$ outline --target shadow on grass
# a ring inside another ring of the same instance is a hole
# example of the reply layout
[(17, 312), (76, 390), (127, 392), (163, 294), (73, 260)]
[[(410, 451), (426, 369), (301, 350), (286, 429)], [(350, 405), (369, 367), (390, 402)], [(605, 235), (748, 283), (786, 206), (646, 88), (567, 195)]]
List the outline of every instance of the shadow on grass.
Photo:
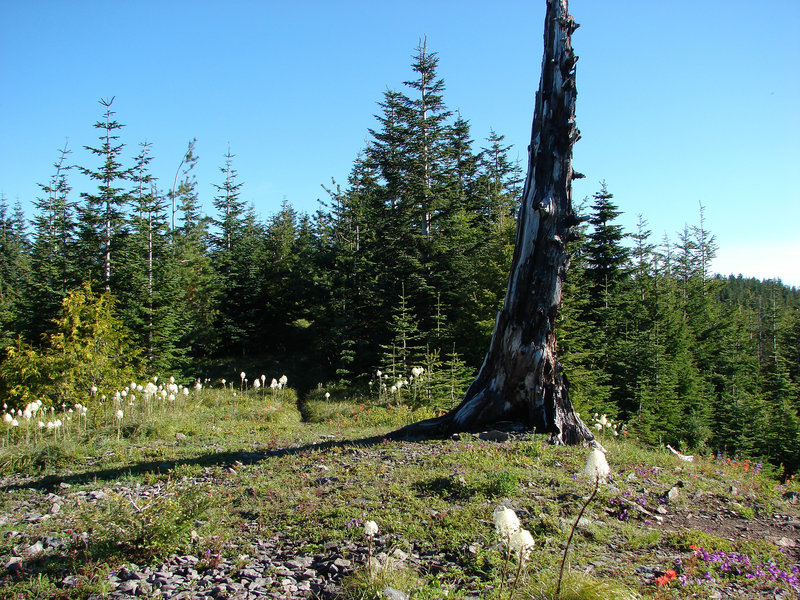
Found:
[(66, 475), (48, 475), (37, 478), (32, 476), (23, 482), (0, 486), (0, 491), (12, 491), (31, 488), (49, 492), (56, 490), (62, 484), (74, 485), (98, 481), (113, 481), (120, 478), (134, 475), (139, 476), (149, 474), (165, 474), (178, 466), (216, 466), (231, 465), (237, 461), (244, 464), (255, 464), (269, 459), (299, 454), (310, 450), (321, 451), (337, 448), (358, 446), (365, 447), (376, 445), (386, 440), (386, 436), (373, 436), (363, 438), (344, 440), (332, 440), (281, 448), (260, 452), (232, 451), (209, 453), (190, 458), (169, 459), (140, 462), (113, 468), (92, 470)]

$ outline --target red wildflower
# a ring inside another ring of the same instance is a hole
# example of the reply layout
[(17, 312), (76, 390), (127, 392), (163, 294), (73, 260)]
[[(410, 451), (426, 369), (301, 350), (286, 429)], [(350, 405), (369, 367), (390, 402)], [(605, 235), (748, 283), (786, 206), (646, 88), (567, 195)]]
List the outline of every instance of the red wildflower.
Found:
[(655, 583), (659, 586), (663, 586), (669, 583), (673, 578), (677, 577), (677, 573), (674, 569), (669, 569), (661, 576), (655, 579)]

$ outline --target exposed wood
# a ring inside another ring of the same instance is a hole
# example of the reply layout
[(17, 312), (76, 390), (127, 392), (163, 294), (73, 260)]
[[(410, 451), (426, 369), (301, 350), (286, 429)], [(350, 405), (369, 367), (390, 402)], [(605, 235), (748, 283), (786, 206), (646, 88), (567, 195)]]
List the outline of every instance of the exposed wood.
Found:
[(577, 223), (571, 204), (571, 180), (581, 176), (571, 170), (572, 146), (579, 137), (575, 122), (575, 57), (571, 44), (571, 35), (578, 26), (569, 14), (567, 0), (548, 0), (545, 20), (544, 47), (540, 85), (536, 97), (527, 175), (522, 195), (515, 249), (504, 305), (497, 317), (490, 347), (480, 371), (460, 405), (441, 417), (413, 424), (393, 433), (391, 437), (406, 437), (444, 435), (454, 432), (479, 430), (500, 422), (518, 422), (535, 431), (549, 433), (555, 443), (572, 444), (593, 439), (591, 432), (574, 413), (568, 394), (568, 382), (556, 355), (555, 323), (569, 260), (565, 247), (572, 226)]

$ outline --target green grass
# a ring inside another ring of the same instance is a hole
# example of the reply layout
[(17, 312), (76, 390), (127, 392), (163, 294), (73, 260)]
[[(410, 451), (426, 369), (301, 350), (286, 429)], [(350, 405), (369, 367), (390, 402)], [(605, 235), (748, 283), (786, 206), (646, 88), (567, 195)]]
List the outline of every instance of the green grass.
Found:
[[(246, 554), (259, 537), (288, 536), (308, 554), (323, 553), (329, 541), (349, 548), (364, 544), (360, 523), (368, 519), (379, 523), (384, 561), (396, 551), (420, 556), (421, 569), (400, 561), (379, 572), (369, 570), (363, 555), (348, 556), (360, 567), (339, 585), (344, 598), (373, 598), (385, 586), (411, 590), (418, 598), (498, 597), (505, 553), (492, 528), (492, 509), (501, 502), (512, 506), (537, 543), (513, 597), (546, 600), (554, 598), (555, 581), (569, 530), (592, 486), (579, 476), (587, 450), (549, 446), (541, 436), (528, 435), (505, 443), (487, 442), (466, 434), (459, 440), (400, 442), (382, 440), (383, 433), (434, 414), (430, 409), (348, 398), (341, 389), (326, 399), (324, 387), (299, 404), (293, 390), (246, 392), (208, 388), (183, 398), (179, 404), (128, 408), (123, 423), (116, 424), (109, 409), (90, 410), (88, 422), (35, 440), (10, 431), (0, 451), (0, 474), (28, 477), (20, 485), (9, 484), (0, 498), (0, 514), (11, 515), (0, 527), (0, 555), (10, 557), (21, 540), (51, 536), (71, 540), (65, 547), (32, 564), (24, 576), (6, 576), (0, 584), (0, 597), (85, 597), (105, 594), (104, 575), (126, 563), (157, 563), (173, 554), (190, 553), (204, 557), (199, 568), (214, 567), (220, 556)], [(745, 518), (764, 513), (766, 506), (790, 515), (798, 511), (780, 498), (789, 487), (736, 466), (707, 459), (682, 464), (664, 450), (643, 448), (622, 439), (605, 440), (613, 481), (599, 489), (572, 541), (561, 599), (679, 598), (678, 590), (663, 589), (636, 573), (636, 565), (672, 569), (671, 556), (690, 560), (694, 547), (747, 554), (756, 562), (790, 565), (775, 544), (764, 540), (735, 543), (706, 530), (671, 527), (674, 515), (698, 509), (698, 502), (724, 503), (730, 513)], [(48, 491), (102, 493), (98, 501), (67, 504), (48, 519), (29, 522), (20, 517), (21, 511), (49, 512)], [(57, 585), (66, 572), (77, 577), (69, 595)], [(678, 498), (665, 504), (666, 493), (680, 482)], [(663, 525), (654, 519), (660, 505), (668, 508)], [(137, 488), (148, 494), (134, 497), (127, 490)], [(741, 492), (730, 499), (732, 481)], [(511, 593), (509, 575), (502, 600)]]

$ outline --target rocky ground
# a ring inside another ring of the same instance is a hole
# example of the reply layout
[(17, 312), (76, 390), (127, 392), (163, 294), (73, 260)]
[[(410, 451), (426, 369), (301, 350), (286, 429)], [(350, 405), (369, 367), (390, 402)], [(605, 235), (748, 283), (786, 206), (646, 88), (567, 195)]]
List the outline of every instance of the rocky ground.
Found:
[[(95, 597), (130, 598), (198, 599), (202, 598), (251, 600), (261, 598), (335, 598), (340, 596), (342, 578), (366, 563), (369, 550), (365, 543), (332, 541), (310, 553), (306, 545), (290, 535), (275, 532), (264, 537), (262, 523), (243, 512), (238, 539), (222, 547), (173, 557), (148, 565), (127, 563), (106, 574), (107, 593)], [(0, 489), (15, 495), (8, 512), (0, 516), (4, 554), (1, 559), (6, 583), (29, 577), (46, 568), (53, 572), (53, 564), (74, 548), (91, 543), (92, 530), (80, 531), (64, 526), (59, 536), (39, 534), (63, 515), (101, 503), (111, 494), (127, 498), (135, 506), (144, 506), (164, 491), (164, 482), (149, 485), (142, 483), (101, 482), (96, 487), (46, 480), (28, 476), (13, 476), (0, 479)], [(666, 533), (694, 529), (735, 542), (742, 539), (771, 542), (796, 564), (800, 564), (800, 520), (797, 493), (785, 492), (778, 511), (752, 518), (742, 516), (741, 506), (748, 493), (731, 486), (726, 494), (684, 490), (680, 482), (672, 488), (675, 495), (685, 494), (684, 502), (666, 502), (657, 506), (629, 505), (639, 513), (632, 522), (660, 528)], [(613, 574), (618, 565), (634, 565), (640, 584), (650, 584), (664, 573), (664, 566), (691, 560), (691, 554), (663, 545), (636, 550), (609, 545), (603, 556), (585, 564), (573, 564), (573, 568)], [(463, 557), (476, 549), (467, 546), (459, 554), (450, 556), (422, 544), (411, 543), (412, 552), (400, 552), (390, 535), (376, 537), (374, 555), (385, 561), (387, 552), (422, 575), (456, 571)], [(744, 588), (735, 580), (714, 582), (704, 589), (705, 598), (795, 598), (781, 587), (765, 585), (755, 596), (752, 588)], [(358, 450), (358, 459), (379, 464), (386, 459), (377, 446), (368, 446)], [(458, 585), (461, 598), (480, 594), (477, 580), (465, 577)], [(440, 452), (441, 447), (436, 443), (411, 447), (408, 460), (420, 460), (420, 454)], [(263, 459), (253, 453), (233, 462), (226, 468), (231, 472)], [(188, 484), (208, 483), (209, 478), (222, 476), (208, 469)], [(57, 584), (65, 590), (76, 584), (76, 575), (65, 575)], [(546, 502), (556, 499), (557, 494), (539, 488), (533, 492)], [(388, 588), (387, 597), (402, 598), (403, 593)], [(320, 486), (339, 483), (337, 478), (319, 482)]]

